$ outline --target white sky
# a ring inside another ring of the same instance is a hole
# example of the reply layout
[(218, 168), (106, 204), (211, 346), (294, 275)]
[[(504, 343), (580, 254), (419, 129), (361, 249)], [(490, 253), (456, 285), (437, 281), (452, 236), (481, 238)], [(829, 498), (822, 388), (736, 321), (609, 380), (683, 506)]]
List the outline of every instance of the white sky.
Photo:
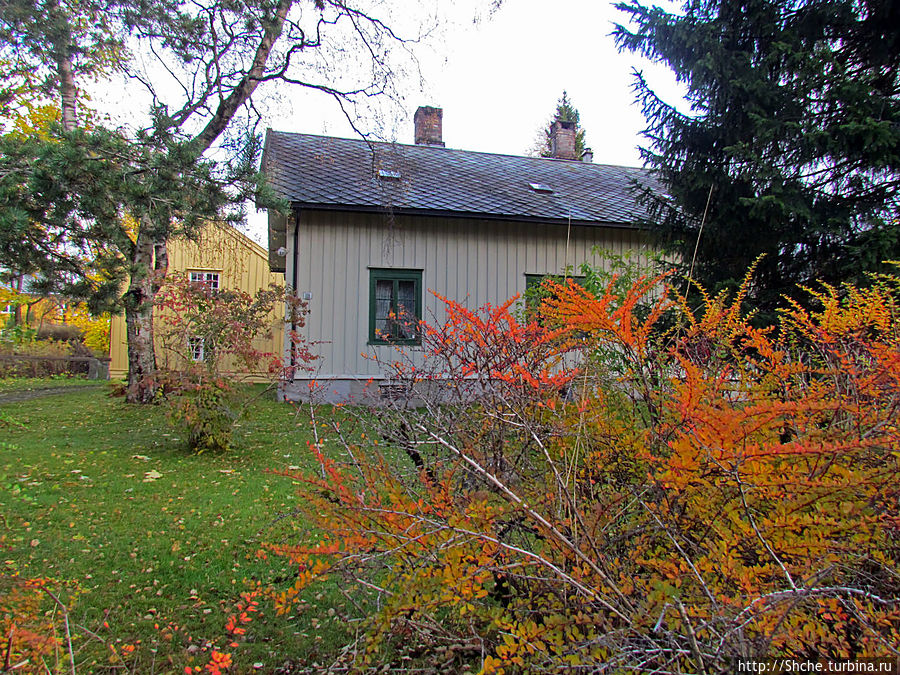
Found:
[[(619, 54), (610, 35), (615, 22), (627, 18), (609, 2), (585, 0), (505, 0), (498, 11), (474, 23), (472, 17), (479, 6), (482, 15), (489, 0), (443, 3), (452, 7), (443, 42), (419, 51), (424, 89), (408, 82), (403, 88), (408, 108), (392, 110), (397, 130), (396, 142), (413, 143), (412, 115), (419, 104), (443, 107), (443, 136), (447, 147), (510, 154), (525, 154), (532, 145), (538, 130), (549, 120), (564, 89), (581, 115), (581, 123), (587, 134), (587, 145), (594, 150), (596, 163), (640, 165), (637, 148), (645, 121), (634, 103), (632, 69), (638, 66), (667, 99), (679, 97), (670, 71), (641, 61), (629, 53)], [(297, 113), (273, 114), (268, 125), (277, 130), (351, 137), (355, 134), (334, 103), (319, 94), (309, 92), (291, 106)]]

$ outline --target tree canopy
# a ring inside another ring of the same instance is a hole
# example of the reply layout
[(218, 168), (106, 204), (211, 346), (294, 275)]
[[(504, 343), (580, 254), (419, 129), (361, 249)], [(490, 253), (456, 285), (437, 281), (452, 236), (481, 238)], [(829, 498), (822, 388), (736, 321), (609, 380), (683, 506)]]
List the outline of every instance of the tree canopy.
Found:
[(74, 128), (76, 121), (77, 82), (85, 78), (103, 76), (122, 63), (125, 57), (123, 4), (117, 0), (112, 2), (100, 2), (93, 0), (3, 0), (0, 4), (0, 62), (5, 67), (0, 83), (0, 102), (7, 122), (27, 112), (29, 108), (43, 101), (58, 100), (61, 106), (62, 120), (68, 129)]
[[(0, 5), (0, 63), (13, 66), (0, 77), (6, 131), (10, 121), (37, 103), (56, 102), (61, 124), (51, 118), (39, 131), (8, 133), (0, 139), (0, 265), (39, 277), (39, 285), (90, 300), (96, 308), (125, 307), (129, 352), (129, 400), (147, 402), (155, 396), (152, 306), (168, 266), (167, 243), (174, 236), (192, 237), (205, 221), (242, 216), (241, 206), (252, 194), (259, 203), (273, 203), (256, 169), (261, 143), (255, 131), (262, 115), (256, 105), (259, 87), (274, 84), (314, 89), (334, 98), (351, 121), (354, 105), (393, 91), (395, 52), (406, 53), (410, 41), (390, 27), (384, 5), (349, 4), (338, 0), (250, 0), (239, 4), (218, 0), (117, 0), (109, 4), (91, 0), (1, 0)], [(85, 115), (79, 85), (86, 77), (107, 77), (115, 70), (148, 95), (150, 110), (136, 111), (130, 126), (108, 130)]]
[(769, 0), (687, 0), (677, 13), (636, 1), (617, 5), (630, 21), (614, 30), (618, 46), (670, 67), (687, 92), (688, 110), (661, 99), (638, 72), (635, 89), (648, 123), (643, 158), (666, 189), (643, 192), (651, 213), (649, 223), (688, 268), (693, 263), (693, 276), (712, 290), (736, 286), (754, 260), (763, 254), (750, 301), (765, 312), (773, 310), (783, 295), (812, 280), (860, 282), (868, 271), (879, 270), (882, 260), (900, 257), (900, 229), (897, 222), (900, 170), (900, 3), (795, 0), (788, 2)]

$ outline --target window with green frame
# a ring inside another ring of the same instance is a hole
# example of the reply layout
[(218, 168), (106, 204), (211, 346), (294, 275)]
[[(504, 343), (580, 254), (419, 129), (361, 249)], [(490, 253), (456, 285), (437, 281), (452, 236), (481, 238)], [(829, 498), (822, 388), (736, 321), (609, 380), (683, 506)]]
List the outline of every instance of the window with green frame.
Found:
[(553, 281), (562, 285), (566, 285), (570, 279), (577, 285), (583, 286), (586, 280), (585, 276), (575, 276), (553, 275), (525, 274), (525, 289), (524, 298), (526, 310), (531, 310), (537, 308), (543, 299), (549, 297), (551, 294), (550, 290), (542, 286), (543, 282), (548, 279)]
[(419, 323), (422, 317), (422, 270), (404, 270), (384, 268), (385, 269), (370, 269), (369, 330), (369, 344), (420, 344)]

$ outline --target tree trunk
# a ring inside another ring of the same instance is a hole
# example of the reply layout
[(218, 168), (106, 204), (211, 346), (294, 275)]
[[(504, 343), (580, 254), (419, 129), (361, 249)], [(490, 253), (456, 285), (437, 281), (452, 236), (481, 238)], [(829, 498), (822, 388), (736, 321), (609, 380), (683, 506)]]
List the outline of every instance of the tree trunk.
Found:
[(154, 401), (157, 391), (153, 320), (153, 307), (157, 286), (155, 277), (154, 243), (149, 237), (139, 232), (135, 245), (132, 263), (133, 270), (129, 287), (124, 297), (128, 360), (129, 367), (126, 394), (126, 401), (130, 403), (148, 403)]
[(76, 111), (77, 89), (74, 75), (72, 55), (72, 30), (69, 17), (59, 5), (58, 0), (50, 3), (46, 10), (48, 19), (54, 27), (50, 34), (50, 38), (52, 42), (52, 53), (57, 65), (57, 70), (63, 127), (65, 131), (73, 131), (76, 127)]
[[(153, 305), (156, 293), (164, 279), (168, 262), (166, 236), (154, 241), (141, 233), (151, 231), (149, 222), (143, 219), (134, 249), (132, 280), (124, 299), (129, 368), (126, 399), (130, 403), (147, 403), (155, 399), (157, 389), (155, 353), (153, 335)], [(264, 76), (266, 65), (275, 44), (282, 34), (287, 16), (295, 0), (279, 0), (271, 20), (264, 22), (264, 32), (248, 71), (227, 97), (221, 98), (218, 107), (205, 127), (193, 140), (194, 150), (199, 156), (208, 150), (229, 124), (238, 110), (252, 95)], [(65, 112), (66, 88), (61, 63), (60, 76)], [(73, 80), (71, 89), (73, 110), (75, 89)]]
[(193, 140), (196, 151), (199, 155), (208, 150), (229, 124), (238, 110), (253, 94), (264, 76), (267, 63), (275, 44), (281, 36), (285, 21), (295, 0), (279, 0), (271, 21), (263, 21), (264, 33), (255, 53), (251, 67), (227, 97), (220, 99), (219, 106), (206, 126)]
[(67, 131), (73, 131), (76, 127), (76, 106), (77, 88), (75, 82), (71, 57), (68, 49), (61, 49), (57, 56), (58, 70), (60, 82), (60, 88), (62, 111), (62, 120), (63, 128)]

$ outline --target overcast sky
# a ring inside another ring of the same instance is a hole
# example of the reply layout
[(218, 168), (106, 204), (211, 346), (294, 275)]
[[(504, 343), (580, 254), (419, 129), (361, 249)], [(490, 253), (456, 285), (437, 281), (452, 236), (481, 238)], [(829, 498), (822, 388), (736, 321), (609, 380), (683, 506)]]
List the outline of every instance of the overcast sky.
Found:
[[(609, 3), (586, 0), (507, 0), (491, 18), (457, 30), (454, 39), (446, 41), (446, 65), (425, 76), (428, 86), (422, 102), (444, 107), (444, 139), (449, 147), (522, 155), (532, 146), (538, 129), (550, 118), (564, 89), (580, 113), (582, 126), (587, 132), (587, 145), (594, 150), (596, 163), (639, 165), (637, 147), (644, 124), (639, 109), (633, 104), (632, 67), (648, 68), (630, 54), (618, 54), (610, 34), (616, 21), (626, 18)], [(658, 83), (669, 90), (671, 77), (656, 76)], [(656, 68), (653, 72), (665, 76), (666, 72)], [(411, 123), (406, 140), (411, 141)]]
[[(407, 99), (405, 109), (392, 110), (397, 125), (396, 142), (412, 143), (412, 115), (418, 105), (433, 105), (444, 109), (444, 139), (448, 147), (523, 155), (532, 145), (538, 129), (551, 116), (564, 89), (578, 110), (597, 162), (639, 165), (637, 147), (644, 120), (634, 102), (632, 68), (640, 68), (667, 98), (678, 94), (668, 70), (650, 65), (627, 53), (619, 55), (610, 36), (614, 23), (626, 17), (609, 3), (586, 0), (505, 0), (496, 12), (487, 11), (489, 0), (459, 0), (442, 4), (450, 7), (441, 40), (419, 50), (423, 87), (412, 77), (402, 88)], [(352, 137), (353, 131), (334, 103), (319, 94), (309, 93), (282, 115), (270, 110), (270, 126), (279, 130)]]

